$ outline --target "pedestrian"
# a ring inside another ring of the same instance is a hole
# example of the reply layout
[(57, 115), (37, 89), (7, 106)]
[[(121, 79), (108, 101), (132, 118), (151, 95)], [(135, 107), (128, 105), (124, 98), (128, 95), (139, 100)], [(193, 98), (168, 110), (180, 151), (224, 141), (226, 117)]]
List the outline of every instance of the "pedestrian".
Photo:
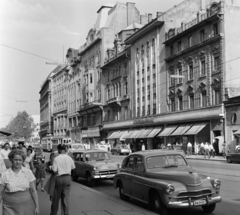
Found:
[(145, 143), (144, 145), (143, 141), (141, 141), (141, 145), (142, 143), (141, 147), (141, 151), (145, 151)]
[(32, 152), (31, 155), (33, 159), (35, 155), (35, 152), (32, 146), (30, 145), (29, 144), (28, 149), (32, 149)]
[(6, 142), (3, 147), (3, 148), (0, 153), (3, 160), (4, 160), (6, 168), (7, 168), (11, 167), (11, 163), (8, 158), (9, 153), (11, 152), (10, 145), (8, 142)]
[(41, 191), (44, 192), (44, 188), (43, 185), (45, 176), (46, 178), (45, 174), (46, 176), (45, 169), (45, 165), (41, 158), (38, 158), (37, 160), (37, 164), (35, 166), (36, 170), (35, 174), (36, 180), (36, 189), (38, 189), (39, 182), (41, 185)]
[(30, 169), (30, 170), (34, 171), (34, 169), (33, 160), (31, 155), (33, 150), (29, 148), (27, 150), (27, 154), (24, 162), (23, 165), (24, 166), (28, 169)]
[(56, 173), (52, 171), (52, 167), (54, 158), (59, 155), (58, 152), (55, 152), (50, 155), (50, 159), (48, 163), (47, 163), (49, 171), (51, 174), (50, 178), (49, 178), (44, 187), (44, 189), (50, 197), (50, 201), (52, 201), (53, 193), (54, 195), (55, 182), (57, 174)]
[(9, 154), (9, 159), (12, 163), (12, 167), (7, 170), (1, 174), (0, 181), (0, 203), (3, 199), (3, 215), (39, 215), (39, 208), (37, 192), (35, 186), (35, 178), (32, 171), (22, 166), (26, 156), (20, 149), (14, 149)]
[(0, 177), (2, 173), (7, 170), (5, 163), (1, 155), (0, 156)]
[(206, 154), (208, 157), (208, 159), (210, 159), (209, 146), (208, 142), (206, 142), (204, 146), (205, 154), (204, 152), (204, 157), (206, 160)]
[(24, 145), (24, 142), (19, 142), (18, 145), (18, 149), (24, 152), (25, 156), (27, 153), (27, 151)]
[(212, 155), (213, 159), (215, 155), (215, 151), (212, 144), (210, 142), (209, 145), (209, 150), (210, 158)]
[(192, 155), (192, 145), (190, 141), (189, 141), (187, 145), (187, 153), (188, 155)]
[(58, 151), (59, 155), (58, 156), (54, 158), (53, 163), (52, 170), (57, 173), (57, 177), (56, 178), (54, 191), (52, 199), (51, 211), (51, 215), (57, 215), (59, 205), (59, 201), (61, 198), (61, 203), (62, 215), (69, 215), (69, 201), (71, 182), (71, 170), (75, 168), (75, 164), (70, 156), (66, 155), (65, 146), (66, 145), (58, 145)]

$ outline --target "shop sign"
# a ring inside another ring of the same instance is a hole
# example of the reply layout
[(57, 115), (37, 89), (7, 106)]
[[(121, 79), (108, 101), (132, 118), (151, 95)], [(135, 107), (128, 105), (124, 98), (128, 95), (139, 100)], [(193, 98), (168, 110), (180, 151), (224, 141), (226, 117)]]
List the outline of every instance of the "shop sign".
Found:
[(140, 118), (134, 119), (133, 124), (142, 124), (153, 123), (153, 117), (146, 117), (144, 118)]

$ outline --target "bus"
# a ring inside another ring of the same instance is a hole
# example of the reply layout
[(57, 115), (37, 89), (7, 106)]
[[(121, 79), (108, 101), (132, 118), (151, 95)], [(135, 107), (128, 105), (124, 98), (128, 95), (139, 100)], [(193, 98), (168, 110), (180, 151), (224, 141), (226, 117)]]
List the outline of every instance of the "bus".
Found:
[(55, 136), (53, 137), (52, 138), (52, 151), (57, 151), (57, 146), (60, 144), (70, 145), (72, 141), (72, 139), (68, 137), (62, 136)]
[(52, 137), (43, 137), (41, 140), (41, 142), (42, 150), (45, 151), (51, 152), (52, 150)]

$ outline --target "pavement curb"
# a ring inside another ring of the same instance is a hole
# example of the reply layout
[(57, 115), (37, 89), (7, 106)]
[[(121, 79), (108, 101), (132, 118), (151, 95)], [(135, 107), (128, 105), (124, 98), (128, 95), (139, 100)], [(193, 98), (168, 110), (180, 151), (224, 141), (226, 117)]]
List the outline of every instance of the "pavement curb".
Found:
[(196, 160), (200, 160), (213, 161), (217, 161), (226, 162), (227, 163), (226, 159), (222, 158), (214, 158), (206, 159), (202, 157), (198, 157), (194, 156), (195, 157), (186, 156), (186, 159)]
[[(118, 204), (130, 208), (130, 209), (140, 213), (141, 214), (143, 213), (149, 215), (153, 214), (151, 215), (157, 214), (153, 212), (144, 208), (140, 207), (135, 205), (130, 202), (127, 202), (120, 199), (120, 196), (119, 199), (116, 198), (108, 195), (102, 192), (95, 190), (94, 189), (81, 184), (77, 182), (73, 182), (73, 183), (77, 183), (81, 188), (82, 189), (87, 191), (90, 192), (94, 193), (101, 196)], [(144, 209), (144, 213), (143, 211)]]

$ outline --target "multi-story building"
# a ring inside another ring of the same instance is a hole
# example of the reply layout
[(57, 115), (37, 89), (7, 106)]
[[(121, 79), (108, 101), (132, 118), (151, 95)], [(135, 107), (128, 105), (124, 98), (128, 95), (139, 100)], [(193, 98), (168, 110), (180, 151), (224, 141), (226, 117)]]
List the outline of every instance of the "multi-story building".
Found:
[(86, 43), (80, 48), (79, 53), (81, 57), (80, 70), (82, 73), (83, 84), (82, 91), (82, 98), (79, 110), (80, 117), (81, 135), (82, 141), (90, 143), (92, 145), (100, 141), (102, 127), (103, 113), (103, 106), (102, 102), (103, 94), (103, 87), (101, 83), (102, 76), (100, 67), (104, 65), (105, 54), (106, 50), (111, 47), (116, 34), (134, 22), (139, 24), (139, 11), (135, 7), (135, 3), (117, 3), (115, 6), (107, 5), (102, 6), (98, 11), (98, 17), (95, 26), (89, 31)]
[(53, 86), (52, 80), (52, 76), (59, 71), (61, 67), (59, 66), (58, 66), (49, 74), (47, 78), (42, 85), (41, 88), (40, 93), (39, 91), (40, 97), (39, 101), (40, 103), (40, 129), (39, 134), (41, 139), (42, 138), (48, 135), (53, 135), (53, 120), (52, 116), (53, 112), (53, 95), (52, 84)]
[(67, 66), (63, 66), (60, 70), (52, 75), (52, 86), (53, 94), (52, 92), (53, 106), (53, 126), (54, 130), (53, 132), (54, 136), (69, 136), (69, 131), (67, 119), (67, 115), (68, 97), (68, 68)]
[[(108, 139), (113, 144), (120, 140), (121, 135), (118, 129), (128, 128), (128, 120), (132, 118), (132, 106), (130, 103), (132, 94), (130, 90), (132, 81), (132, 77), (130, 76), (131, 60), (131, 56), (130, 47), (124, 44), (125, 39), (135, 32), (140, 29), (144, 25), (133, 23), (125, 29), (120, 32), (116, 37), (114, 41), (114, 47), (111, 49), (107, 49), (106, 57), (103, 68), (101, 66), (102, 72), (102, 80), (101, 82), (104, 88), (102, 101), (103, 107), (103, 131), (102, 136), (104, 140), (108, 135)], [(110, 132), (113, 134), (109, 136)]]
[(75, 142), (80, 142), (80, 132), (81, 132), (79, 124), (80, 120), (80, 116), (78, 112), (81, 101), (82, 96), (81, 91), (82, 90), (81, 75), (82, 74), (79, 68), (80, 62), (80, 57), (78, 54), (78, 50), (73, 49), (69, 48), (66, 56), (69, 63), (68, 70), (69, 68), (68, 74), (68, 78), (67, 89), (68, 93), (67, 106), (67, 111), (69, 130), (69, 137)]

